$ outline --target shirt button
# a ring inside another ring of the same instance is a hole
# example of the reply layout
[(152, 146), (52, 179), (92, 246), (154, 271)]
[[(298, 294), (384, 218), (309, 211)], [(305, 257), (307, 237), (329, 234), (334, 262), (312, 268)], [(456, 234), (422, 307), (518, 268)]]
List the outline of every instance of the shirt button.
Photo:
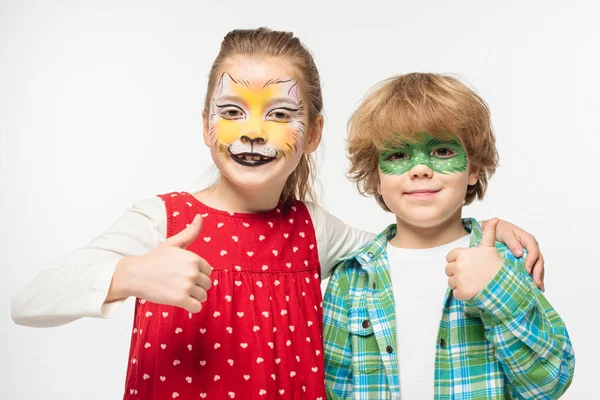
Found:
[(371, 258), (373, 258), (373, 253), (372, 252), (368, 252), (367, 255)]
[(376, 282), (373, 282), (372, 288), (375, 289), (376, 289)]
[(393, 350), (392, 346), (389, 346), (389, 344), (386, 348), (387, 353), (391, 353), (390, 354), (394, 351)]
[(441, 338), (439, 344), (442, 349), (446, 348), (446, 342), (444, 338)]
[(362, 327), (364, 328), (368, 328), (370, 325), (370, 321), (367, 319), (362, 322)]

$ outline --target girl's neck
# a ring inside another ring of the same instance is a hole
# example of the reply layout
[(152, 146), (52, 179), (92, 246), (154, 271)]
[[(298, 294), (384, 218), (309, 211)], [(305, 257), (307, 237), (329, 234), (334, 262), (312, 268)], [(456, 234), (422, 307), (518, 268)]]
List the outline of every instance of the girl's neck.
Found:
[(461, 208), (452, 217), (441, 223), (430, 227), (421, 227), (410, 224), (397, 218), (397, 233), (390, 241), (391, 245), (401, 248), (418, 249), (437, 247), (457, 240), (467, 234), (462, 224), (461, 215)]
[(233, 185), (222, 175), (220, 180), (217, 184), (202, 191), (194, 194), (197, 199), (208, 206), (216, 209), (230, 212), (247, 213), (257, 213), (271, 210), (277, 207), (284, 186), (264, 188), (259, 191), (255, 189), (246, 189)]

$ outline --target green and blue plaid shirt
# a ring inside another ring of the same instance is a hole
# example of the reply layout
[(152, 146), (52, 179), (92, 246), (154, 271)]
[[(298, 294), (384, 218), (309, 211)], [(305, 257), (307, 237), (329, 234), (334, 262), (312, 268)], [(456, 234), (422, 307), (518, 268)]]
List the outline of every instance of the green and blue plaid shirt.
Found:
[[(525, 257), (516, 258), (503, 243), (497, 242), (496, 247), (505, 264), (485, 289), (468, 302), (454, 299), (451, 289), (447, 289), (439, 331), (436, 347), (434, 386), (435, 399), (554, 399), (560, 397), (572, 382), (575, 361), (573, 349), (564, 323), (536, 286), (525, 268)], [(395, 307), (386, 248), (388, 240), (396, 234), (396, 225), (391, 225), (365, 247), (339, 260), (329, 283), (324, 299), (324, 329), (326, 381), (329, 399), (400, 399), (400, 387), (396, 334)], [(463, 225), (470, 234), (470, 247), (478, 246), (482, 236), (481, 226), (473, 219), (463, 219)], [(402, 303), (399, 307), (412, 307), (419, 305)]]

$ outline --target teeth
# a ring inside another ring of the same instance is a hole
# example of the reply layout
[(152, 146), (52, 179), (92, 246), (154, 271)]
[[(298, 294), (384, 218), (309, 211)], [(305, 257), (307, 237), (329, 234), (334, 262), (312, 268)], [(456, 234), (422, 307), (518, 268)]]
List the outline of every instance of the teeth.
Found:
[(257, 155), (256, 156), (252, 155), (235, 155), (235, 157), (241, 160), (244, 160), (249, 162), (264, 161), (270, 160), (272, 157), (263, 156)]

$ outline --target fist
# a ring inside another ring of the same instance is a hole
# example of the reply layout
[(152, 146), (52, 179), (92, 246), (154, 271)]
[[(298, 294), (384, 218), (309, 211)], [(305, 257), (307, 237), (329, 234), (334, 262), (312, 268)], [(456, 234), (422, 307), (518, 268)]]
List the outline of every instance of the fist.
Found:
[(192, 223), (179, 233), (169, 238), (150, 252), (142, 256), (134, 257), (129, 268), (131, 282), (135, 283), (135, 295), (156, 303), (177, 306), (185, 309), (191, 313), (199, 312), (211, 286), (211, 281), (210, 277), (212, 270), (207, 261), (193, 252), (185, 249), (197, 238), (202, 228), (202, 217), (198, 214)]
[(493, 219), (487, 223), (483, 233), (481, 242), (477, 247), (464, 249), (460, 248), (454, 249), (448, 253), (446, 258), (447, 264), (445, 272), (448, 277), (448, 285), (453, 291), (453, 296), (459, 300), (470, 300), (485, 288), (502, 267), (504, 262), (495, 247), (496, 228), (499, 221), (498, 219)]

